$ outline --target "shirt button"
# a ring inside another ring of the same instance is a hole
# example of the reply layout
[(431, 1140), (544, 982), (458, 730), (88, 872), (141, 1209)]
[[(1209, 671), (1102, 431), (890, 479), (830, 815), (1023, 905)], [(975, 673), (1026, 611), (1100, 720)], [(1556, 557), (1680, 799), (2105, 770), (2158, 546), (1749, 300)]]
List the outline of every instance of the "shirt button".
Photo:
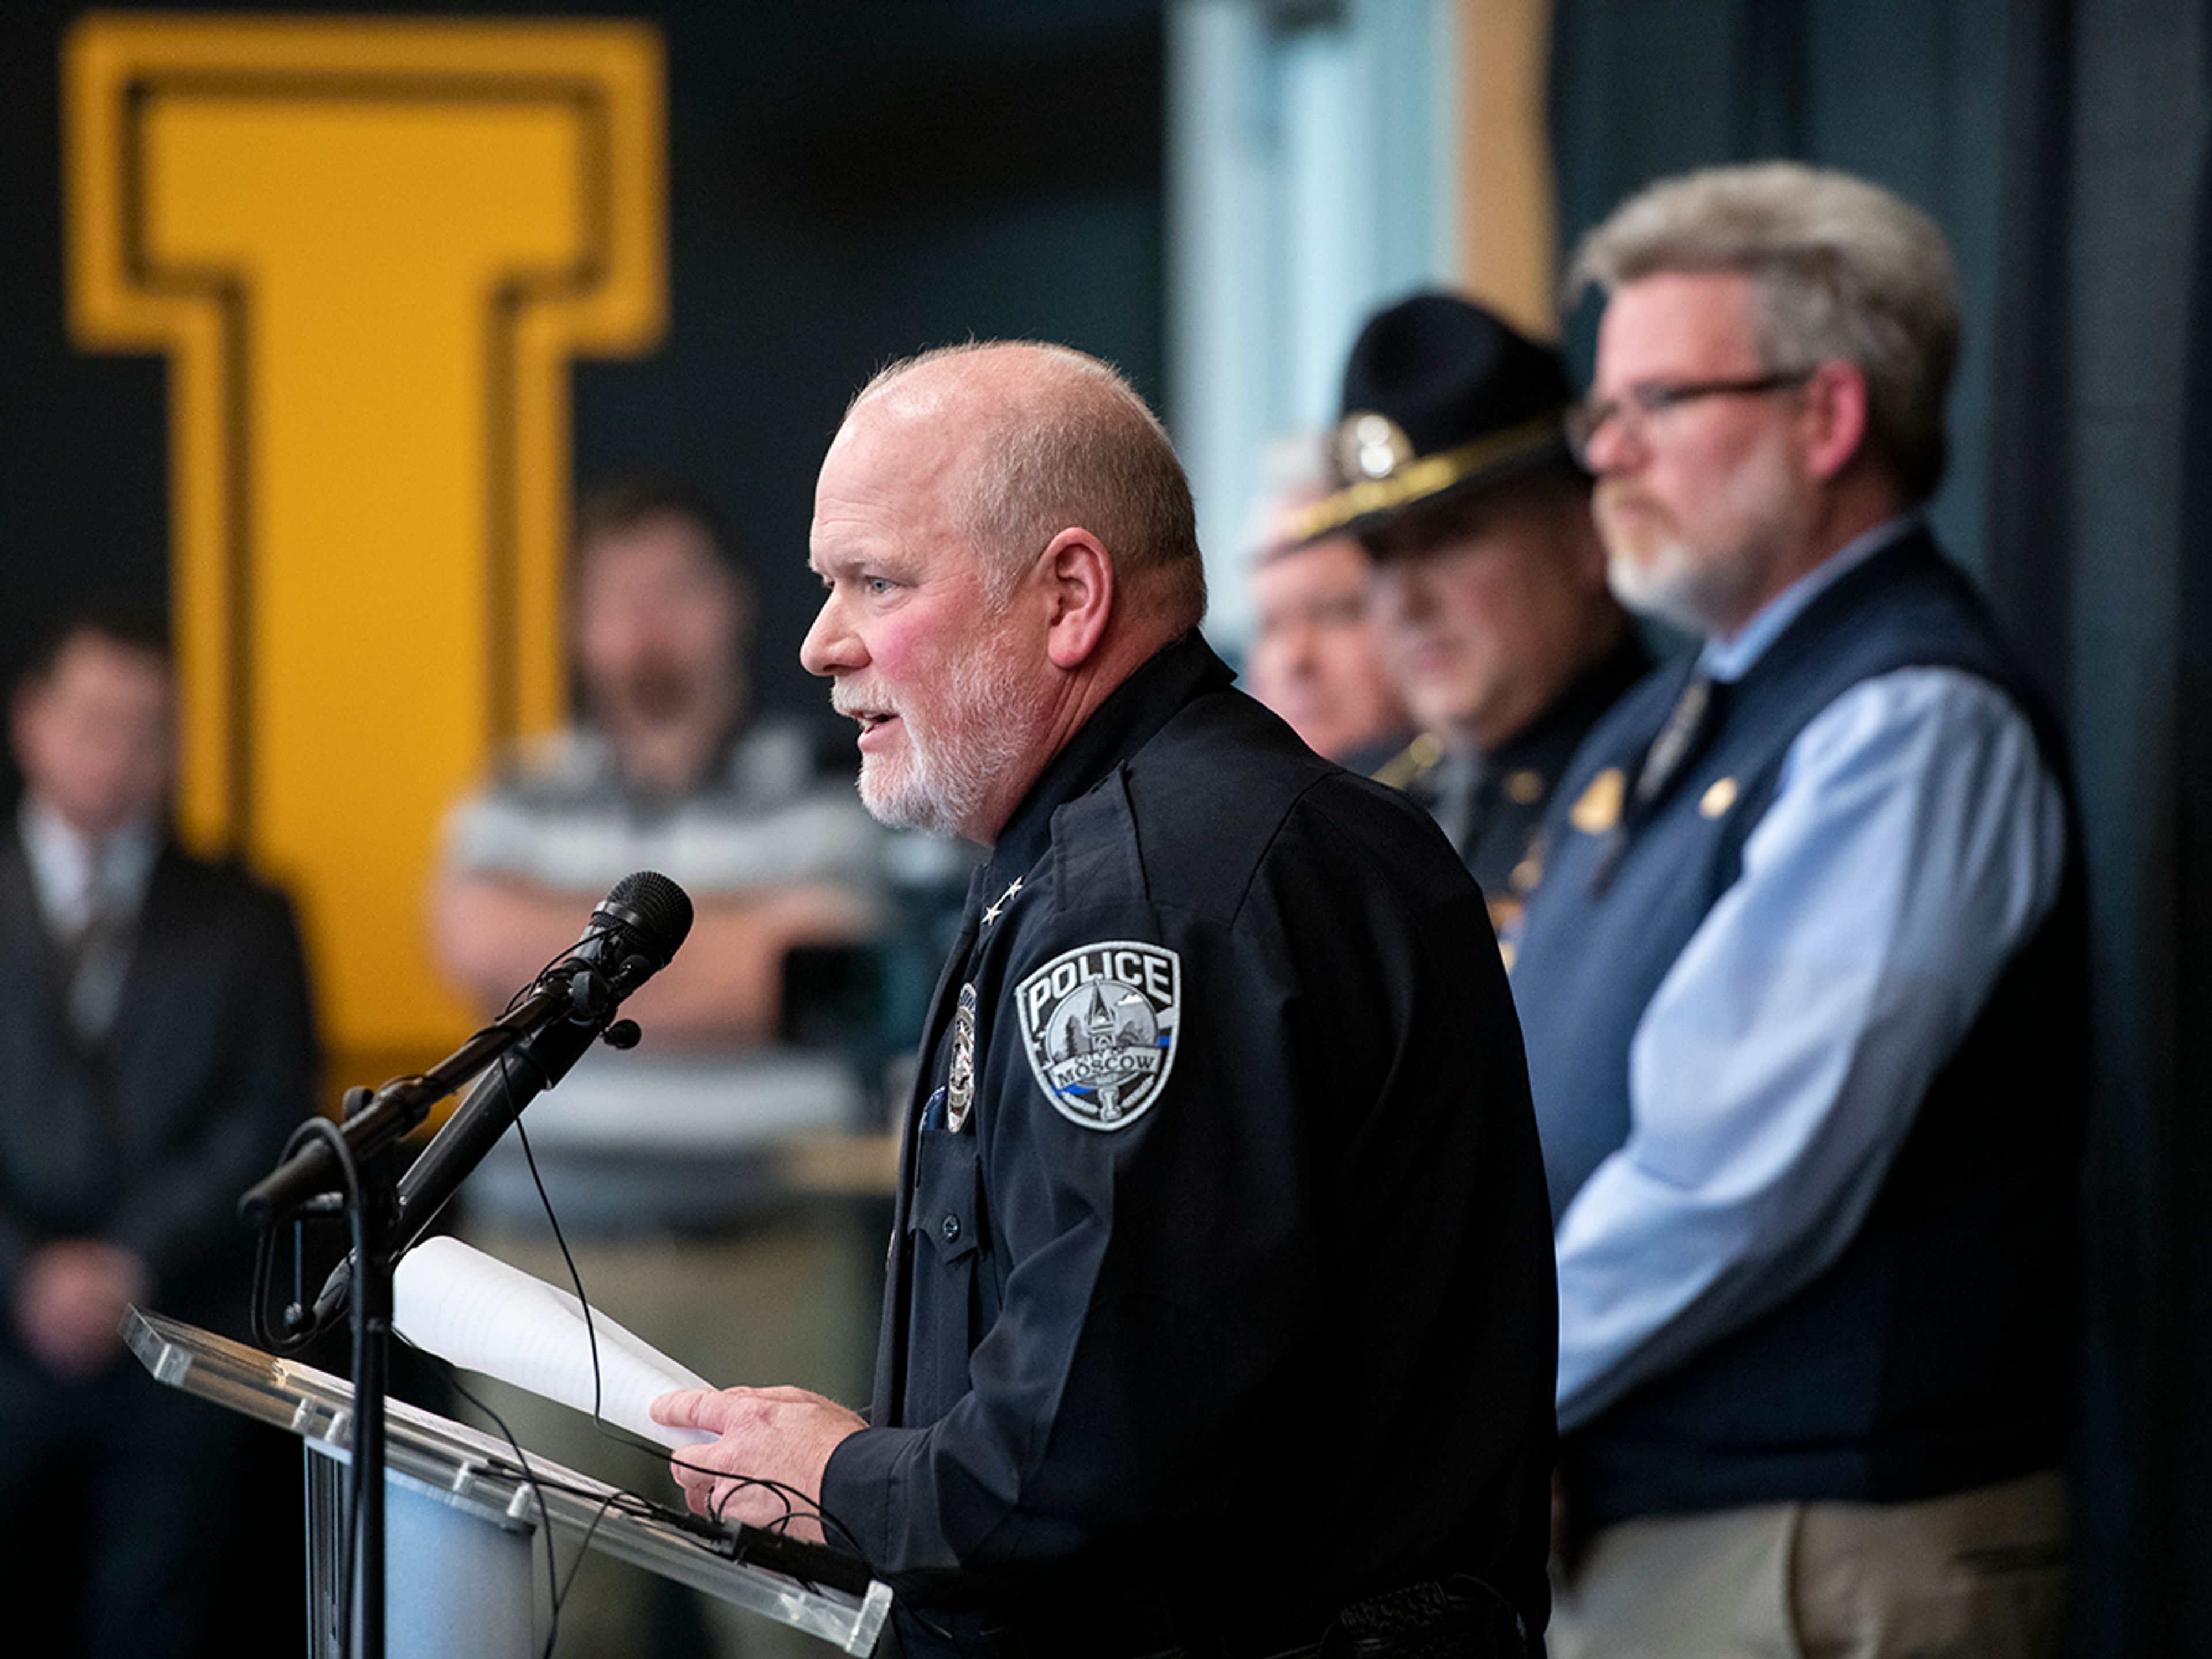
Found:
[(957, 1214), (948, 1212), (943, 1217), (940, 1225), (941, 1237), (948, 1243), (956, 1242), (961, 1234), (962, 1224)]

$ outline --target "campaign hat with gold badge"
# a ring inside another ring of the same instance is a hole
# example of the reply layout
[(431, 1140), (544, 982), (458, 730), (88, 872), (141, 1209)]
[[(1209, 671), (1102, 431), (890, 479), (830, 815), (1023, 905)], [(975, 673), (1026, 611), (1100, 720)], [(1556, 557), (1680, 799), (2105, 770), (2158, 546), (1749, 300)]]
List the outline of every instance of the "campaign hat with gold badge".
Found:
[(1328, 450), (1335, 489), (1298, 512), (1291, 527), (1296, 542), (1378, 529), (1400, 514), (1549, 465), (1572, 467), (1562, 419), (1573, 394), (1559, 351), (1529, 340), (1484, 308), (1454, 295), (1425, 291), (1375, 314), (1357, 337), (1345, 373), (1341, 416), (1331, 434)]

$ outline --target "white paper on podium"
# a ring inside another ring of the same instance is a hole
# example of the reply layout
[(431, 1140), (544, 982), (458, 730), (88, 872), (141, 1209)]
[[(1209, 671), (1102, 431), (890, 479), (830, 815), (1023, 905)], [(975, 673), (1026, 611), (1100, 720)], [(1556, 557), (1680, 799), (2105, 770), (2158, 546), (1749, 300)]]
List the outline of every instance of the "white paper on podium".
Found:
[[(447, 1236), (422, 1240), (400, 1261), (394, 1279), (394, 1330), (408, 1342), (448, 1361), (589, 1413), (593, 1401), (592, 1355), (582, 1305), (574, 1295)], [(599, 1355), (600, 1416), (606, 1421), (675, 1450), (715, 1438), (703, 1430), (670, 1427), (653, 1421), (647, 1408), (653, 1398), (675, 1389), (707, 1389), (713, 1386), (595, 1309), (589, 1322)]]

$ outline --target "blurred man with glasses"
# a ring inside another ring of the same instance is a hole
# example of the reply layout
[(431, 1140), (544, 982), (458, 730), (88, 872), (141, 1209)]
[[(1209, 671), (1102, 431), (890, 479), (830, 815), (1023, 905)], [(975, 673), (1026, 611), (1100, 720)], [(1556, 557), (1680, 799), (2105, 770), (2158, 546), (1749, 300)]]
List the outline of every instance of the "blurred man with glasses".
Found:
[(2084, 1089), (2086, 976), (2081, 873), (2066, 758), (2055, 725), (1966, 580), (1942, 559), (1918, 514), (1944, 469), (1943, 405), (1960, 337), (1952, 262), (1936, 226), (1888, 192), (1837, 173), (1776, 164), (1709, 171), (1650, 186), (1584, 239), (1573, 281), (1606, 292), (1594, 386), (1568, 428), (1589, 471), (1611, 587), (1628, 605), (1702, 637), (1696, 656), (1645, 681), (1591, 732), (1557, 795), (1513, 969), (1552, 1189), (1560, 1285), (1561, 1588), (1552, 1651), (1558, 1656), (2055, 1652), (2064, 1625), (2068, 1528), (2061, 1465), (2070, 1415), (2073, 1175)]

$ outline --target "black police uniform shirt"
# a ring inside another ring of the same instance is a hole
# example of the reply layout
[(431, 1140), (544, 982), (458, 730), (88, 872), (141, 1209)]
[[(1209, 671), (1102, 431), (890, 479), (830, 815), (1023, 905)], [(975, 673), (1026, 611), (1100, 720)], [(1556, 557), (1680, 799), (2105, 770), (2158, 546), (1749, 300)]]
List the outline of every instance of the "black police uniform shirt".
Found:
[(1110, 696), (1038, 781), (975, 879), (965, 934), (938, 989), (902, 1160), (872, 1422), (836, 1449), (823, 1484), (832, 1529), (895, 1585), (907, 1652), (988, 1651), (994, 1626), (1026, 1630), (1028, 1652), (1188, 1644), (1259, 1653), (1313, 1642), (1342, 1605), (1413, 1582), (1475, 1574), (1541, 1628), (1556, 1332), (1547, 1210), (1517, 1025), (1478, 893), (1431, 822), (1402, 797), (1312, 756), (1194, 634), (1166, 647)]
[(1380, 781), (1404, 789), (1443, 823), (1486, 899), (1493, 924), (1502, 934), (1512, 928), (1539, 872), (1534, 850), (1550, 801), (1575, 750), (1593, 726), (1651, 667), (1654, 661), (1638, 634), (1628, 629), (1613, 647), (1584, 670), (1528, 726), (1487, 754), (1454, 762), (1432, 734), (1425, 734), (1371, 774)]

